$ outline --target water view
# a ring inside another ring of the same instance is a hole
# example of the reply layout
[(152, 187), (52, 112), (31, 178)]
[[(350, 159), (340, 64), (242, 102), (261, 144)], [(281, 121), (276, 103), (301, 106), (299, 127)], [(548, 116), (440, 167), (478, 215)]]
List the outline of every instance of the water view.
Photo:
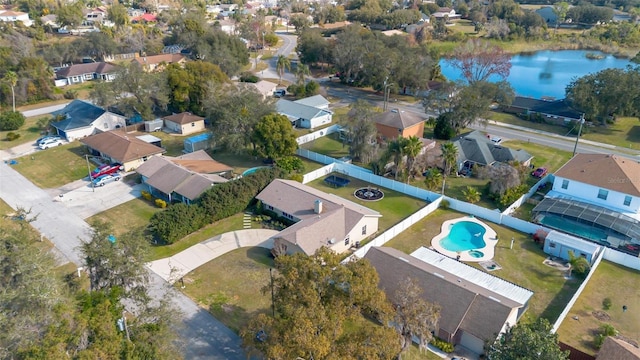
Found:
[[(610, 55), (599, 52), (580, 50), (563, 50), (561, 51), (541, 51), (530, 54), (519, 54), (512, 57), (512, 67), (508, 80), (518, 95), (539, 98), (543, 97), (564, 98), (565, 94), (565, 88), (573, 79), (609, 68), (624, 68), (628, 65), (635, 65), (627, 59), (618, 59)], [(452, 81), (459, 80), (461, 76), (460, 72), (443, 59), (441, 65), (443, 74)], [(599, 55), (602, 59), (589, 59), (585, 56), (589, 53)]]

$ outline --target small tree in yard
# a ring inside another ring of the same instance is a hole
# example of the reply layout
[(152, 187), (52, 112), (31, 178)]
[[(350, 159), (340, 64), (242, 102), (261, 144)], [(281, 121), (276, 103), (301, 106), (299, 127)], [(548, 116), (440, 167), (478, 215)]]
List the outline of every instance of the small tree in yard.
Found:
[(424, 349), (433, 338), (432, 331), (435, 331), (440, 315), (440, 309), (438, 305), (430, 303), (423, 299), (422, 295), (423, 291), (414, 279), (406, 278), (395, 293), (394, 302), (396, 309), (394, 320), (402, 341), (402, 352), (406, 351), (412, 343), (414, 337), (419, 339), (419, 346)]
[(569, 251), (569, 264), (570, 262), (572, 272), (577, 276), (582, 279), (586, 278), (590, 270), (590, 265), (586, 258), (582, 257), (583, 256), (576, 257), (573, 251)]
[(8, 131), (17, 130), (24, 125), (25, 121), (25, 117), (22, 113), (14, 111), (7, 111), (0, 113), (0, 131)]
[(568, 359), (568, 351), (562, 351), (559, 346), (558, 341), (558, 334), (551, 332), (552, 326), (545, 318), (539, 318), (535, 323), (526, 323), (522, 322), (511, 327), (492, 344), (487, 344), (486, 351), (486, 358), (493, 360), (564, 360)]
[(468, 187), (463, 191), (463, 195), (465, 196), (465, 200), (470, 203), (473, 204), (477, 203), (479, 201), (481, 197), (481, 193), (475, 188), (470, 186), (466, 186)]
[(442, 186), (443, 178), (442, 173), (436, 168), (430, 168), (425, 173), (425, 178), (424, 182), (427, 189), (432, 191), (436, 191), (440, 190)]

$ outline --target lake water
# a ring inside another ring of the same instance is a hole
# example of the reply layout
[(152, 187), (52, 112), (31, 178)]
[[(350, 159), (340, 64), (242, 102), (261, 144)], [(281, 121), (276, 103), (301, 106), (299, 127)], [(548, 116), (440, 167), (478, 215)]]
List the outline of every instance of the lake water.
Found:
[[(566, 86), (574, 79), (609, 68), (624, 68), (628, 65), (634, 65), (627, 59), (617, 59), (611, 55), (593, 51), (575, 50), (564, 50), (560, 51), (541, 51), (530, 54), (520, 54), (513, 56), (511, 60), (512, 66), (508, 80), (515, 91), (517, 95), (539, 98), (544, 97), (564, 98)], [(444, 58), (440, 63), (444, 75), (450, 80), (454, 81), (461, 79), (461, 73), (450, 65)], [(603, 55), (604, 59), (594, 60), (586, 58), (586, 53), (593, 53)]]

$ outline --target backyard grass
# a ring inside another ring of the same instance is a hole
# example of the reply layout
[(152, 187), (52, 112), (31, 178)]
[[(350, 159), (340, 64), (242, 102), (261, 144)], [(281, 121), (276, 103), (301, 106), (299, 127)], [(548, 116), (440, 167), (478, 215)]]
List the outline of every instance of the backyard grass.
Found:
[[(20, 129), (11, 131), (0, 131), (0, 150), (8, 149), (12, 147), (26, 143), (34, 143), (41, 135), (41, 129), (36, 125), (39, 119), (48, 117), (51, 115), (43, 115), (39, 116), (30, 117), (25, 119), (25, 123)], [(11, 132), (21, 135), (18, 139), (11, 141), (7, 140), (7, 134)]]
[(337, 132), (320, 138), (312, 142), (302, 145), (302, 147), (311, 151), (329, 156), (337, 159), (342, 157), (349, 156), (349, 147), (341, 141), (339, 140)]
[(256, 247), (238, 249), (230, 252), (207, 263), (188, 274), (184, 278), (185, 287), (184, 292), (203, 308), (207, 309), (220, 321), (236, 333), (254, 317), (258, 314), (270, 311), (271, 301), (270, 294), (261, 292), (262, 288), (269, 284), (270, 278), (269, 270), (274, 265), (268, 249)]
[(72, 143), (43, 150), (37, 152), (17, 159), (18, 163), (12, 166), (24, 176), (40, 188), (56, 188), (74, 181), (88, 176), (88, 170), (86, 161), (84, 156), (86, 152), (85, 148), (80, 142), (72, 142)]
[(349, 185), (339, 188), (335, 188), (324, 182), (324, 176), (307, 184), (308, 185), (322, 191), (336, 195), (353, 202), (379, 212), (383, 215), (379, 220), (379, 226), (378, 233), (381, 233), (415, 212), (427, 204), (423, 201), (385, 188), (380, 188), (384, 193), (384, 198), (379, 201), (363, 201), (356, 198), (353, 194), (356, 190), (363, 187), (372, 186), (372, 184), (338, 173), (332, 173), (334, 175), (352, 180)]
[[(593, 345), (595, 332), (604, 324), (611, 324), (622, 336), (636, 341), (640, 340), (640, 313), (637, 308), (640, 297), (640, 272), (629, 268), (606, 261), (602, 261), (558, 330), (559, 337), (561, 341), (586, 353), (594, 355), (597, 351)], [(599, 320), (593, 315), (594, 311), (604, 311), (611, 319), (604, 321)], [(608, 297), (612, 304), (610, 310), (603, 310), (603, 300)], [(629, 311), (623, 312), (622, 305), (628, 305)]]
[(86, 222), (90, 223), (93, 221), (100, 220), (109, 223), (113, 228), (114, 235), (118, 236), (131, 230), (144, 229), (148, 226), (150, 218), (162, 209), (155, 206), (148, 201), (141, 198), (136, 198), (88, 218)]
[(190, 137), (198, 135), (205, 132), (196, 133), (185, 136), (173, 134), (169, 134), (162, 131), (158, 131), (160, 132), (155, 132), (151, 135), (158, 137), (162, 140), (162, 147), (166, 149), (165, 155), (172, 156), (178, 156), (183, 155), (184, 145), (184, 140)]
[(536, 205), (526, 202), (517, 208), (513, 214), (510, 214), (513, 216), (520, 219), (531, 222), (532, 220), (532, 211), (535, 207)]
[[(531, 290), (535, 293), (530, 301), (529, 308), (524, 317), (525, 321), (532, 321), (540, 317), (546, 318), (553, 323), (562, 311), (581, 283), (577, 280), (564, 280), (564, 273), (543, 264), (543, 260), (547, 257), (540, 247), (533, 242), (530, 235), (526, 234), (483, 220), (488, 225), (496, 231), (501, 240), (496, 246), (494, 259), (503, 269), (494, 271), (491, 274), (523, 287)], [(466, 215), (450, 210), (437, 209), (435, 212), (403, 232), (385, 245), (400, 250), (409, 254), (422, 246), (429, 247), (434, 236), (440, 233), (441, 225), (444, 221), (460, 217)], [(515, 240), (513, 249), (509, 249), (511, 237)], [(466, 264), (482, 269), (477, 263), (470, 262)]]

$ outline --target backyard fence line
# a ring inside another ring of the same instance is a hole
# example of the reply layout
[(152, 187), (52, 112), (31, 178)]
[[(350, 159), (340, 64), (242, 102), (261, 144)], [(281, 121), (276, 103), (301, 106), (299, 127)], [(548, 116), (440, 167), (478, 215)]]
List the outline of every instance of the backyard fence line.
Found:
[(554, 324), (551, 332), (556, 333), (558, 329), (581, 294), (586, 287), (590, 279), (595, 272), (598, 266), (606, 253), (607, 248), (605, 251), (601, 251), (593, 264), (589, 273), (567, 304), (562, 312)]
[(321, 154), (305, 149), (300, 148), (296, 150), (296, 154), (303, 157), (316, 162), (327, 165), (336, 162), (337, 160), (331, 157)]
[(538, 188), (543, 185), (550, 181), (553, 182), (552, 175), (548, 174), (537, 182), (534, 186), (530, 188), (528, 192), (523, 195), (515, 201), (506, 209), (501, 213), (507, 216), (511, 214), (537, 192)]
[(640, 263), (639, 258), (610, 248), (605, 248), (604, 253), (604, 259), (626, 267), (637, 270), (640, 270)]
[(302, 184), (306, 184), (323, 176), (328, 175), (334, 171), (334, 168), (336, 163), (332, 163), (330, 164), (325, 166), (321, 168), (305, 174), (303, 178)]
[(333, 133), (338, 132), (341, 127), (337, 123), (326, 128), (301, 136), (296, 139), (298, 146), (315, 140), (319, 138)]
[(456, 199), (445, 196), (445, 200), (449, 201), (449, 208), (461, 212), (473, 215), (498, 224), (501, 224), (503, 215), (497, 210), (492, 210), (473, 204), (469, 203)]
[(374, 246), (378, 247), (383, 245), (397, 236), (401, 233), (439, 208), (442, 197), (439, 197), (429, 204), (387, 230), (373, 240), (354, 252), (354, 253), (342, 261), (342, 263), (346, 263), (352, 260), (356, 260), (364, 257), (370, 248)]

